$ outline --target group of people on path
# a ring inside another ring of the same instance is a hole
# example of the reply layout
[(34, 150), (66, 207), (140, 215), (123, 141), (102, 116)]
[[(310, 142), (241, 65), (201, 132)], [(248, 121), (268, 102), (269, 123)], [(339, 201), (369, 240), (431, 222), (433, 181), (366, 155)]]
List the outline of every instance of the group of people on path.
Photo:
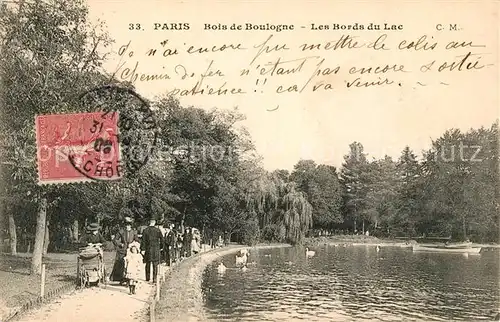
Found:
[[(134, 294), (137, 282), (140, 277), (144, 263), (145, 278), (146, 282), (153, 281), (151, 282), (156, 283), (158, 275), (158, 268), (160, 263), (165, 263), (169, 266), (174, 263), (199, 252), (200, 250), (201, 236), (197, 234), (195, 229), (187, 228), (182, 232), (179, 228), (172, 224), (168, 224), (164, 225), (158, 224), (156, 218), (152, 217), (149, 221), (149, 225), (144, 229), (140, 235), (136, 229), (132, 227), (134, 221), (129, 217), (124, 217), (124, 227), (120, 228), (112, 240), (114, 246), (116, 251), (116, 255), (112, 271), (110, 276), (110, 280), (119, 282), (120, 284), (129, 286), (130, 294)], [(87, 232), (80, 241), (84, 244), (94, 244), (99, 243), (103, 244), (105, 240), (99, 232), (99, 225), (94, 223), (87, 226)]]

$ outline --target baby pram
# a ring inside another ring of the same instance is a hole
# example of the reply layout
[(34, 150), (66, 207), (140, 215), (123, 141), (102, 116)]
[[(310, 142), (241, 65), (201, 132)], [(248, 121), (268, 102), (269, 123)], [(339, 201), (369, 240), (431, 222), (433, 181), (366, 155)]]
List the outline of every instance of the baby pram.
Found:
[(77, 282), (79, 287), (87, 287), (93, 284), (97, 286), (101, 281), (106, 287), (106, 271), (104, 263), (103, 254), (102, 244), (88, 244), (88, 246), (79, 249), (79, 252), (77, 262)]

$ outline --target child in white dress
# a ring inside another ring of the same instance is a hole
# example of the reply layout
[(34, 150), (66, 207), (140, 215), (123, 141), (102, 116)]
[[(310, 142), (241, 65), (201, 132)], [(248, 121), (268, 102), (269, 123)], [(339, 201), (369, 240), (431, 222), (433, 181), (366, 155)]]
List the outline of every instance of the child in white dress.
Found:
[(127, 250), (127, 254), (125, 258), (124, 257), (125, 263), (126, 277), (128, 280), (129, 289), (131, 294), (136, 294), (136, 285), (138, 281), (141, 271), (143, 264), (143, 259), (140, 253), (140, 244), (136, 242), (131, 242)]

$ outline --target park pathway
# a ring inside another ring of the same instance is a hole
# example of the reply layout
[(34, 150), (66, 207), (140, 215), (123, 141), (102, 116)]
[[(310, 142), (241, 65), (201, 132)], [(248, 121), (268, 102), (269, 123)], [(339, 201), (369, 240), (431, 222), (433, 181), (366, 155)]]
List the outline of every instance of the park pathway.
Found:
[(111, 322), (144, 321), (148, 319), (148, 301), (154, 290), (154, 285), (141, 281), (137, 287), (136, 294), (132, 295), (128, 294), (128, 287), (120, 286), (116, 284), (111, 284), (106, 287), (96, 287), (79, 290), (66, 294), (36, 310), (28, 313), (20, 317), (17, 321), (27, 322), (44, 321), (56, 322), (60, 321), (81, 322)]

